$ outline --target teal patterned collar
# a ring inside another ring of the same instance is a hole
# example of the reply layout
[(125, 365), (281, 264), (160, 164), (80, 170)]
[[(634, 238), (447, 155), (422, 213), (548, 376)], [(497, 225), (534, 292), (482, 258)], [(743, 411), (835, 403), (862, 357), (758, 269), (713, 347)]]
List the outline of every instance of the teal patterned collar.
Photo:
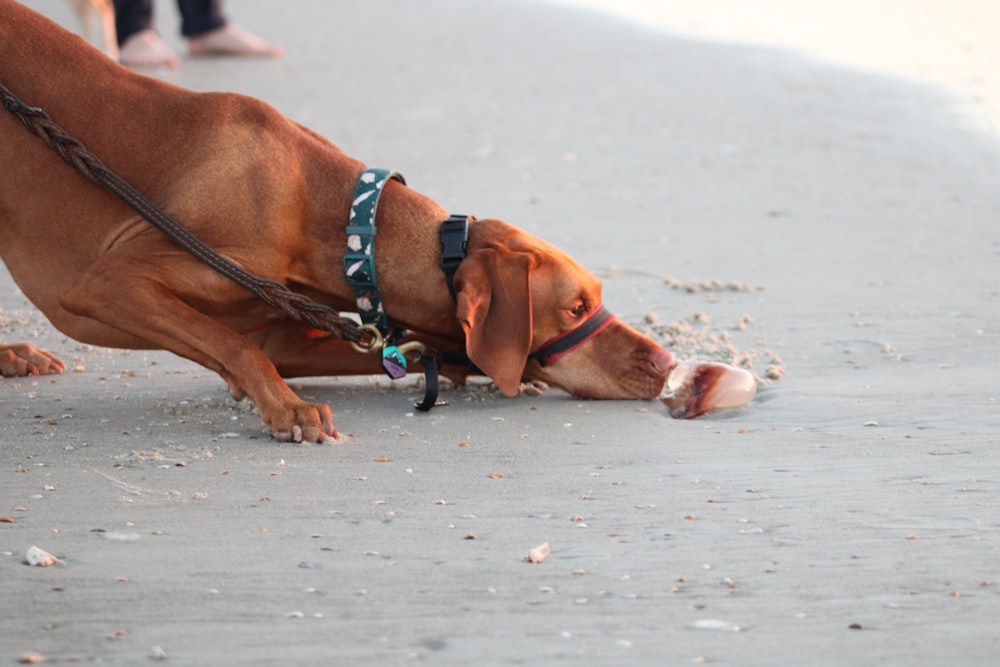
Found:
[(375, 259), (376, 212), (379, 199), (385, 185), (391, 178), (405, 185), (405, 180), (401, 174), (382, 168), (369, 168), (360, 175), (354, 194), (347, 229), (347, 250), (343, 260), (345, 280), (353, 289), (359, 315), (363, 324), (374, 326), (384, 336), (389, 335), (390, 327), (377, 286)]
[[(347, 228), (347, 251), (343, 260), (345, 280), (353, 289), (358, 312), (364, 328), (375, 334), (372, 346), (354, 348), (362, 352), (381, 353), (381, 365), (390, 378), (399, 379), (407, 374), (407, 354), (419, 353), (419, 360), (425, 374), (425, 391), (423, 400), (413, 406), (424, 413), (438, 404), (438, 372), (443, 359), (441, 355), (416, 341), (395, 345), (406, 332), (390, 326), (377, 285), (375, 261), (375, 221), (378, 201), (387, 182), (392, 178), (405, 186), (405, 180), (401, 174), (382, 168), (370, 168), (361, 173), (356, 187)], [(468, 216), (452, 216), (441, 225), (442, 251), (441, 264), (454, 297), (453, 275), (464, 257), (468, 234)]]

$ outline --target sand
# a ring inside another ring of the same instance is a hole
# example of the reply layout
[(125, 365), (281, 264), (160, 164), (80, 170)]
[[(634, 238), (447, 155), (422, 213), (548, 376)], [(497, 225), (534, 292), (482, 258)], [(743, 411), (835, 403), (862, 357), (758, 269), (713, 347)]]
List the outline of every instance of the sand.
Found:
[[(420, 392), (413, 381), (313, 379), (292, 383), (303, 396), (331, 402), (346, 444), (306, 447), (278, 443), (263, 435), (250, 407), (231, 403), (219, 378), (170, 354), (98, 349), (63, 338), (2, 278), (0, 326), (4, 340), (30, 340), (58, 352), (73, 369), (62, 376), (0, 380), (0, 663), (36, 655), (54, 663), (233, 665), (313, 664), (834, 665), (992, 665), (1000, 648), (1000, 466), (997, 362), (1000, 322), (996, 49), (986, 3), (834, 3), (759, 3), (755, 13), (734, 2), (616, 3), (611, 10), (525, 1), (338, 3), (300, 0), (292, 13), (280, 3), (246, 0), (228, 7), (234, 19), (287, 48), (281, 61), (193, 60), (158, 76), (197, 90), (235, 90), (265, 99), (370, 163), (391, 167), (453, 211), (501, 217), (558, 244), (603, 278), (607, 307), (686, 356), (744, 359), (766, 383), (746, 410), (689, 421), (672, 420), (657, 402), (580, 402), (554, 391), (537, 398), (503, 399), (484, 386), (443, 393), (451, 404), (421, 416), (409, 404)], [(163, 1), (157, 9), (162, 34), (179, 49), (174, 4)], [(76, 29), (67, 2), (29, 2)], [(45, 568), (23, 563), (33, 545), (63, 562)], [(536, 564), (525, 559), (545, 542), (551, 555)]]

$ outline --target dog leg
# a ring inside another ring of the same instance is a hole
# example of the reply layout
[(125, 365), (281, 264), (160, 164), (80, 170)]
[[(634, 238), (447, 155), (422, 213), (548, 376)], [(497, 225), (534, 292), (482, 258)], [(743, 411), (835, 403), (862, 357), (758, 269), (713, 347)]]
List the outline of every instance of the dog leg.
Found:
[(305, 323), (296, 321), (280, 321), (265, 326), (256, 331), (248, 333), (247, 337), (265, 353), (283, 378), (378, 374), (382, 373), (378, 355), (359, 353), (352, 348), (349, 342), (338, 338), (327, 332), (318, 330)]
[[(95, 45), (98, 41), (102, 44), (104, 53), (114, 60), (118, 60), (119, 54), (114, 9), (112, 0), (76, 0), (72, 3), (82, 25), (82, 35), (88, 43)], [(95, 38), (95, 32), (100, 33)], [(98, 30), (94, 30), (96, 23)]]
[(104, 51), (112, 60), (119, 61), (119, 51), (113, 3), (109, 0), (100, 0), (94, 4), (98, 7), (100, 22), (103, 28)]
[[(120, 256), (106, 255), (87, 271), (79, 282), (61, 296), (61, 303), (69, 312), (96, 320), (112, 329), (105, 344), (115, 346), (115, 335), (122, 333), (140, 338), (152, 347), (166, 349), (216, 372), (225, 380), (234, 395), (245, 393), (256, 404), (263, 423), (278, 440), (320, 442), (337, 436), (329, 405), (302, 402), (280, 377), (275, 367), (262, 350), (245, 337), (194, 308), (162, 282), (167, 273), (162, 266), (148, 275), (140, 269), (129, 272), (130, 264)], [(208, 271), (217, 288), (221, 278), (206, 268), (186, 272), (173, 265), (169, 274), (197, 278), (199, 270)], [(222, 293), (228, 292), (223, 282)]]
[[(319, 331), (304, 323), (293, 321), (277, 322), (247, 336), (262, 349), (284, 378), (353, 375), (382, 375), (384, 371), (380, 363), (380, 355), (361, 353), (354, 349), (349, 342), (337, 338), (327, 332)], [(472, 373), (469, 366), (446, 365), (440, 367), (440, 374), (458, 385), (463, 385)], [(419, 363), (410, 359), (409, 373), (420, 373), (424, 370)]]
[[(272, 324), (247, 336), (261, 348), (284, 378), (353, 375), (383, 375), (379, 354), (368, 354), (357, 352), (349, 343), (301, 322), (287, 321)], [(472, 373), (469, 366), (455, 366), (446, 364), (440, 368), (440, 375), (447, 378), (457, 386), (462, 386)], [(418, 362), (410, 361), (409, 372), (417, 375), (424, 370)]]

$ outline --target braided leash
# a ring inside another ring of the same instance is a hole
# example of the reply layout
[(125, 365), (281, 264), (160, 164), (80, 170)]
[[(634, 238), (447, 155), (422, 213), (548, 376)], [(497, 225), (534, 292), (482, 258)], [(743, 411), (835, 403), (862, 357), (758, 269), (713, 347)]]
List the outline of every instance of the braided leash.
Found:
[(26, 128), (62, 157), (66, 162), (75, 167), (89, 180), (106, 188), (181, 247), (218, 272), (250, 291), (266, 304), (318, 329), (331, 332), (338, 337), (355, 343), (362, 347), (370, 345), (375, 339), (352, 319), (342, 316), (333, 308), (310, 300), (305, 296), (292, 291), (279, 282), (255, 276), (215, 251), (170, 217), (123, 179), (104, 165), (102, 161), (51, 119), (44, 110), (26, 105), (0, 82), (0, 91), (5, 109), (23, 122)]

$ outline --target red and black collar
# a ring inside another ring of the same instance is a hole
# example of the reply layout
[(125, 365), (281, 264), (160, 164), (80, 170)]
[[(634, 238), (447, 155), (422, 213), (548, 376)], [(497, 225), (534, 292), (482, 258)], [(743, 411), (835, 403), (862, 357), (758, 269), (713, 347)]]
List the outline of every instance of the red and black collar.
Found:
[(538, 350), (530, 354), (528, 358), (536, 360), (543, 368), (561, 357), (571, 352), (599, 334), (615, 320), (615, 316), (602, 305), (599, 305), (581, 324), (552, 338), (541, 346)]

